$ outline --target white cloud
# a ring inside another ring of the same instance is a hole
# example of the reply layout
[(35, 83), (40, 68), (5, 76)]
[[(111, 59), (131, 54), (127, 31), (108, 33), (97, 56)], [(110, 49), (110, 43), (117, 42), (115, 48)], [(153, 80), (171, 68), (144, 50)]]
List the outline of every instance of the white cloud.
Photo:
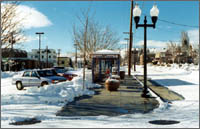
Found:
[(48, 16), (46, 16), (34, 8), (29, 7), (24, 5), (19, 5), (17, 8), (17, 13), (19, 13), (19, 15), (15, 18), (18, 19), (25, 18), (23, 19), (21, 24), (24, 29), (36, 28), (50, 26), (48, 25), (52, 25), (51, 21), (46, 17)]
[[(34, 8), (28, 7), (30, 6), (22, 5), (18, 5), (16, 9), (16, 18), (15, 16), (14, 21), (19, 21), (20, 19), (20, 23), (17, 27), (16, 25), (16, 28), (21, 27), (19, 28), (23, 27), (25, 29), (37, 28), (41, 27), (45, 27), (51, 25), (52, 25), (52, 23), (45, 15)], [(2, 14), (5, 10), (5, 8), (3, 8), (9, 4), (6, 4), (2, 3), (1, 6), (1, 12)]]
[(194, 30), (189, 30), (188, 33), (188, 35), (190, 39), (190, 43), (193, 44), (199, 44), (199, 29), (192, 29)]
[[(167, 42), (161, 41), (151, 40), (147, 40), (147, 47), (150, 48), (166, 48), (168, 42), (166, 41)], [(140, 46), (140, 47), (144, 45), (144, 41), (142, 40), (138, 42), (137, 41), (136, 46)]]

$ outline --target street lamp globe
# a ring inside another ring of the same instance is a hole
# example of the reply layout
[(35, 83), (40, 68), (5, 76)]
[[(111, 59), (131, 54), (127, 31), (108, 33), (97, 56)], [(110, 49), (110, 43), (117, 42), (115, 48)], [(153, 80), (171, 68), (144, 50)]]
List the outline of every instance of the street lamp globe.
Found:
[(159, 11), (156, 4), (155, 3), (150, 11), (150, 13), (152, 20), (152, 22), (155, 24), (157, 20), (158, 14), (159, 16)]
[(134, 9), (133, 10), (134, 20), (136, 24), (138, 24), (140, 19), (141, 13), (141, 9), (140, 9), (138, 4), (136, 4)]

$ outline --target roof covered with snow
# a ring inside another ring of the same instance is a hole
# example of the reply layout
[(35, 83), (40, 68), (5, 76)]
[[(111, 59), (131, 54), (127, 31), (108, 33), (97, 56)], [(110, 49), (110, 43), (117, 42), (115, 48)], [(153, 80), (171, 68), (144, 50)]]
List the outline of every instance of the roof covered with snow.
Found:
[(120, 53), (115, 51), (104, 49), (103, 50), (99, 50), (92, 54), (120, 54)]
[(166, 52), (166, 48), (148, 48), (151, 54), (152, 53), (165, 52)]

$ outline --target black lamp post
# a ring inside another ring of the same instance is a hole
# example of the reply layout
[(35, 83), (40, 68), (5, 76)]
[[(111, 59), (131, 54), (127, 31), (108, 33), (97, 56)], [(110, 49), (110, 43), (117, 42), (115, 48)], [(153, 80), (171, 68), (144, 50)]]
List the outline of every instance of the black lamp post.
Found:
[(153, 24), (147, 24), (147, 20), (145, 15), (144, 22), (144, 24), (138, 24), (140, 19), (141, 11), (141, 10), (138, 5), (139, 4), (136, 4), (134, 9), (133, 11), (134, 19), (136, 26), (136, 30), (139, 27), (143, 27), (144, 29), (144, 58), (143, 56), (144, 60), (143, 58), (144, 62), (144, 89), (142, 95), (142, 97), (149, 97), (147, 88), (147, 64), (146, 57), (147, 59), (146, 54), (146, 45), (147, 35), (146, 33), (147, 27), (151, 27), (155, 28), (156, 23), (159, 12), (158, 7), (157, 9), (157, 5), (154, 4), (151, 10), (150, 9), (150, 13)]
[(41, 42), (41, 34), (44, 34), (44, 32), (38, 32), (34, 33), (39, 35), (39, 58), (38, 56), (39, 64), (39, 68), (41, 69), (40, 54), (40, 50)]

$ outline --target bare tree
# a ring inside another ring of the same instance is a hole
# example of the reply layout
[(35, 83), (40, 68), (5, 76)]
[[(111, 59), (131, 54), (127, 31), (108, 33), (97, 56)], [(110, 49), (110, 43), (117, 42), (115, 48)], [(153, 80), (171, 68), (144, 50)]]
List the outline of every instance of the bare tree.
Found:
[(24, 20), (24, 18), (19, 19), (17, 18), (20, 12), (17, 12), (17, 8), (19, 4), (19, 2), (5, 2), (1, 4), (1, 38), (2, 48), (7, 48), (11, 46), (11, 44), (11, 36), (14, 41), (15, 42), (12, 42), (14, 44), (24, 41), (26, 39), (24, 35), (23, 36), (23, 32), (21, 24), (22, 20)]
[[(110, 27), (111, 26), (102, 26), (91, 17), (89, 16), (89, 12), (86, 13), (82, 12), (82, 18), (79, 17), (81, 16), (77, 16), (82, 26), (77, 26), (77, 24), (73, 26), (73, 35), (75, 44), (77, 44), (77, 48), (82, 54), (84, 51), (84, 40), (86, 39), (86, 50), (85, 48), (86, 55), (87, 60), (91, 54), (96, 51), (98, 50), (105, 49), (116, 49), (118, 46), (119, 39), (117, 36), (116, 32), (112, 31)], [(84, 33), (86, 32), (86, 22), (87, 24), (87, 34)], [(84, 38), (85, 35), (88, 35), (85, 37), (87, 38)], [(89, 20), (88, 21), (88, 22), (85, 21)]]
[(171, 41), (170, 40), (168, 44), (167, 42), (167, 50), (172, 56), (172, 58), (173, 64), (177, 55), (177, 46), (178, 48), (177, 44)]

